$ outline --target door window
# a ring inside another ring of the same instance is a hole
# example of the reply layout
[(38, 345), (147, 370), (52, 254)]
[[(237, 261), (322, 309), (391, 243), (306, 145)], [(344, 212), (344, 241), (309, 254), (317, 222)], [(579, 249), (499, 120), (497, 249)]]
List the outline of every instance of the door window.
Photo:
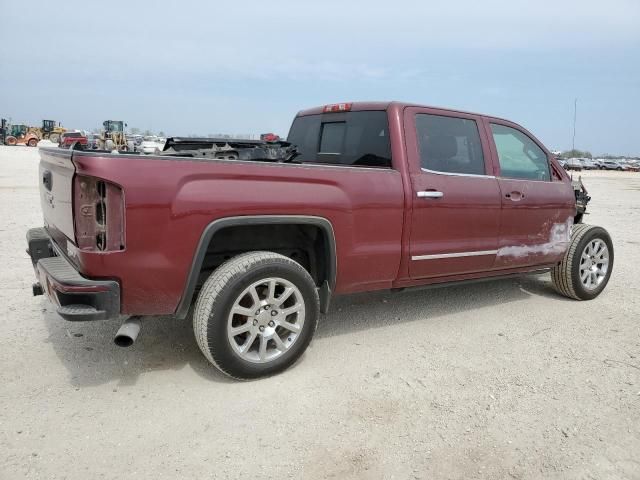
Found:
[(416, 130), (418, 141), (422, 168), (433, 171), (449, 173), (480, 175), (485, 175), (485, 166), (481, 143), (477, 124), (474, 120), (427, 114), (416, 114)]
[(549, 166), (547, 157), (543, 150), (532, 140), (525, 134), (513, 128), (502, 125), (495, 124), (491, 124), (491, 128), (498, 155), (499, 162), (500, 166), (501, 176), (505, 178), (536, 180), (550, 180)]

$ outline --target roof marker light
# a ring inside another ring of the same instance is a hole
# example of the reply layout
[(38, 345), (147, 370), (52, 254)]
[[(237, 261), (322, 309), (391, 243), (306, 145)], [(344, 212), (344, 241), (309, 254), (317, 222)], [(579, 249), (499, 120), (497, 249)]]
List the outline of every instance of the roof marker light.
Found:
[(352, 106), (352, 103), (339, 103), (337, 104), (331, 104), (324, 106), (323, 110), (323, 114), (324, 113), (343, 112), (350, 111)]

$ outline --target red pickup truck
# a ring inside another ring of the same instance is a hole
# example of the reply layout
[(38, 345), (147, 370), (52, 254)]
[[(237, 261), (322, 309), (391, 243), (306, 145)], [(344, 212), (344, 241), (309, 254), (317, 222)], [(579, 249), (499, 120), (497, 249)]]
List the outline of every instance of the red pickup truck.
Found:
[(311, 342), (321, 312), (328, 311), (331, 295), (478, 280), (516, 274), (550, 271), (558, 293), (579, 300), (593, 299), (604, 290), (613, 268), (614, 252), (610, 236), (604, 229), (579, 223), (589, 197), (571, 179), (545, 147), (528, 131), (510, 121), (483, 115), (403, 103), (340, 103), (302, 111), (295, 117), (286, 142), (177, 138), (169, 139), (160, 155), (146, 155), (40, 148), (40, 192), (45, 226), (27, 232), (28, 249), (38, 278), (33, 294), (46, 293), (64, 319), (87, 321), (127, 316), (115, 339), (120, 346), (134, 343), (143, 316), (171, 314), (184, 319), (191, 313), (196, 340), (207, 359), (226, 374), (238, 378), (253, 378), (281, 371), (293, 363)]
[(80, 132), (66, 132), (60, 135), (59, 146), (61, 148), (69, 148), (76, 144), (84, 146), (88, 146), (88, 138)]

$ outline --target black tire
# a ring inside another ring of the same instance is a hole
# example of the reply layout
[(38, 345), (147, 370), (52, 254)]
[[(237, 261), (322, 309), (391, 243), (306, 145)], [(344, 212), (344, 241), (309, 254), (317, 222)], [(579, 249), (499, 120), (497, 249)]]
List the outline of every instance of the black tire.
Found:
[(30, 139), (27, 143), (28, 146), (31, 147), (36, 147), (38, 143), (38, 140), (36, 139)]
[[(283, 371), (294, 363), (307, 348), (316, 330), (319, 316), (319, 298), (315, 283), (310, 275), (301, 265), (287, 257), (271, 252), (251, 252), (236, 256), (218, 267), (208, 278), (200, 291), (194, 310), (193, 321), (194, 333), (198, 344), (205, 357), (224, 374), (237, 379), (251, 379), (270, 375)], [(266, 363), (254, 363), (243, 358), (234, 349), (228, 336), (228, 324), (230, 312), (236, 301), (247, 288), (263, 279), (275, 277), (283, 279), (294, 285), (304, 303), (304, 322), (295, 340), (290, 347), (276, 358)]]
[[(590, 300), (597, 297), (605, 288), (610, 278), (614, 263), (614, 251), (610, 235), (604, 228), (583, 224), (578, 224), (573, 226), (571, 238), (568, 249), (559, 265), (553, 268), (551, 274), (554, 287), (561, 295), (578, 300)], [(587, 245), (591, 242), (598, 239), (604, 242), (608, 250), (608, 266), (606, 274), (597, 287), (589, 289), (584, 286), (580, 277), (580, 270), (582, 255)]]

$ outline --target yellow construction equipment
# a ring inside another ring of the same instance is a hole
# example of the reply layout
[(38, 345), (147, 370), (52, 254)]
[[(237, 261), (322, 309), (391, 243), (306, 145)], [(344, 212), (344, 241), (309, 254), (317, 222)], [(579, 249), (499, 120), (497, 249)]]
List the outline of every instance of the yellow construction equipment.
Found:
[(130, 148), (128, 144), (124, 128), (127, 125), (122, 121), (118, 121), (108, 120), (103, 122), (103, 129), (97, 142), (98, 144), (98, 149), (111, 151), (113, 150), (124, 151), (128, 151)]
[(34, 127), (22, 124), (7, 125), (5, 134), (4, 143), (11, 146), (15, 145), (24, 144), (35, 148), (40, 140), (47, 139), (57, 144), (62, 133), (66, 132), (66, 129), (59, 125), (53, 120), (43, 120), (42, 127)]
[(42, 120), (42, 126), (40, 129), (41, 139), (47, 139), (55, 143), (59, 142), (61, 134), (67, 131), (67, 129), (61, 126), (59, 122), (56, 126), (56, 121), (52, 120)]
[(11, 146), (22, 144), (32, 147), (36, 147), (41, 138), (37, 128), (32, 127), (22, 124), (15, 124), (7, 126), (7, 134), (4, 140), (5, 144)]

